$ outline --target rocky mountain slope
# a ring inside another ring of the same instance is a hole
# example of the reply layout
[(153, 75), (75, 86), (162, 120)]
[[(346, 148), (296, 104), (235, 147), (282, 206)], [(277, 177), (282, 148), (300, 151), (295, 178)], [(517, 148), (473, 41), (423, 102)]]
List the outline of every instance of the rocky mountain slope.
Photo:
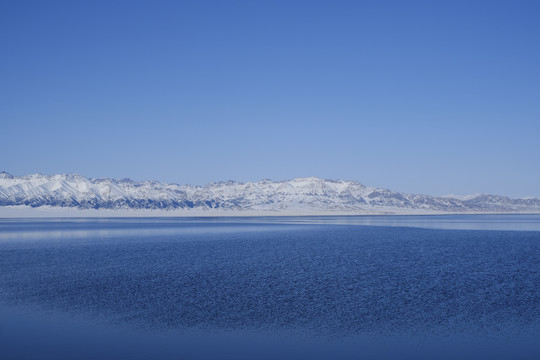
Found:
[(441, 197), (393, 192), (387, 189), (368, 187), (354, 181), (329, 180), (312, 177), (279, 182), (267, 180), (243, 183), (233, 181), (213, 183), (203, 186), (197, 186), (170, 184), (153, 181), (136, 182), (129, 179), (89, 178), (74, 174), (48, 175), (37, 174), (18, 177), (1, 171), (0, 176), (0, 206), (26, 205), (32, 207), (50, 206), (83, 209), (220, 209), (243, 210), (271, 210), (275, 211), (300, 210), (353, 212), (378, 208), (421, 210), (452, 213), (469, 212), (489, 213), (498, 212), (540, 212), (540, 199), (512, 199), (504, 196), (488, 195), (478, 195), (466, 200), (449, 197)]

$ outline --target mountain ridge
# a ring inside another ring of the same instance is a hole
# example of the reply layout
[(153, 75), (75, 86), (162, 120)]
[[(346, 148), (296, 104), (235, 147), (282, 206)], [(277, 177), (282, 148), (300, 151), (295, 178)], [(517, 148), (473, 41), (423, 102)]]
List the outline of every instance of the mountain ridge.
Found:
[(476, 194), (470, 198), (401, 193), (386, 189), (366, 186), (356, 181), (325, 179), (310, 177), (279, 181), (265, 180), (244, 183), (231, 180), (210, 183), (206, 185), (181, 185), (173, 183), (165, 183), (153, 180), (137, 181), (126, 178), (121, 179), (103, 178), (89, 178), (76, 174), (57, 174), (51, 175), (35, 174), (15, 176), (3, 171), (0, 175), (0, 206), (55, 207), (81, 209), (159, 209), (163, 210), (190, 209), (208, 210), (213, 209), (229, 210), (286, 211), (297, 210), (355, 212), (378, 208), (402, 210), (428, 211), (444, 213), (485, 213), (540, 212), (540, 198), (513, 199), (505, 196), (485, 194)]

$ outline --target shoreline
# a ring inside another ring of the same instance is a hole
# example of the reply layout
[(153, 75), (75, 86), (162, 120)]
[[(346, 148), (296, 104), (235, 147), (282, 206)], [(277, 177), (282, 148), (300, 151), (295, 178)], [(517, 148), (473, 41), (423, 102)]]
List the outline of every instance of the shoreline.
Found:
[(193, 217), (266, 217), (295, 216), (396, 216), (443, 215), (538, 215), (540, 212), (445, 212), (425, 210), (375, 207), (367, 209), (350, 211), (338, 210), (312, 210), (306, 209), (284, 210), (220, 210), (216, 209), (204, 210), (181, 209), (175, 210), (123, 209), (118, 210), (102, 209), (84, 209), (53, 207), (40, 207), (34, 208), (27, 206), (2, 206), (0, 210), (0, 218), (104, 218), (127, 217), (137, 218), (150, 217), (176, 217), (180, 218)]

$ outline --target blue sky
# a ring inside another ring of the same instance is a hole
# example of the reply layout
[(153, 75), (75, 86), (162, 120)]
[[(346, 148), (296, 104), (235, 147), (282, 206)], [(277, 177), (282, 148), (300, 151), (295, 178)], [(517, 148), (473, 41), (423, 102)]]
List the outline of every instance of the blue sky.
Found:
[(126, 177), (194, 184), (223, 180), (255, 181), (266, 178), (277, 180), (308, 176), (354, 180), (399, 191), (440, 195), (484, 192), (516, 196), (540, 196), (540, 26), (538, 1), (170, 1), (1, 1), (0, 6), (0, 169), (16, 174), (73, 172), (92, 177)]

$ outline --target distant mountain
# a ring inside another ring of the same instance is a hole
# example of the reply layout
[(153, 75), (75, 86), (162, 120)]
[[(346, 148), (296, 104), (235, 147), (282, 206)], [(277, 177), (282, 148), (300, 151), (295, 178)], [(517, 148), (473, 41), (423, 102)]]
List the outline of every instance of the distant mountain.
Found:
[(474, 212), (478, 213), (515, 212), (540, 212), (540, 198), (515, 199), (494, 195), (479, 195), (460, 199), (449, 196), (441, 197), (393, 192), (387, 189), (368, 187), (354, 181), (329, 180), (312, 177), (277, 182), (268, 180), (243, 183), (233, 181), (212, 183), (205, 186), (194, 186), (163, 183), (155, 181), (136, 182), (130, 179), (88, 178), (73, 174), (65, 174), (48, 176), (37, 174), (18, 177), (5, 172), (0, 172), (0, 206), (26, 205), (32, 207), (45, 206), (84, 209), (223, 209), (227, 210), (312, 211), (365, 212), (374, 209), (384, 209), (388, 212), (426, 211), (430, 212), (453, 213)]

